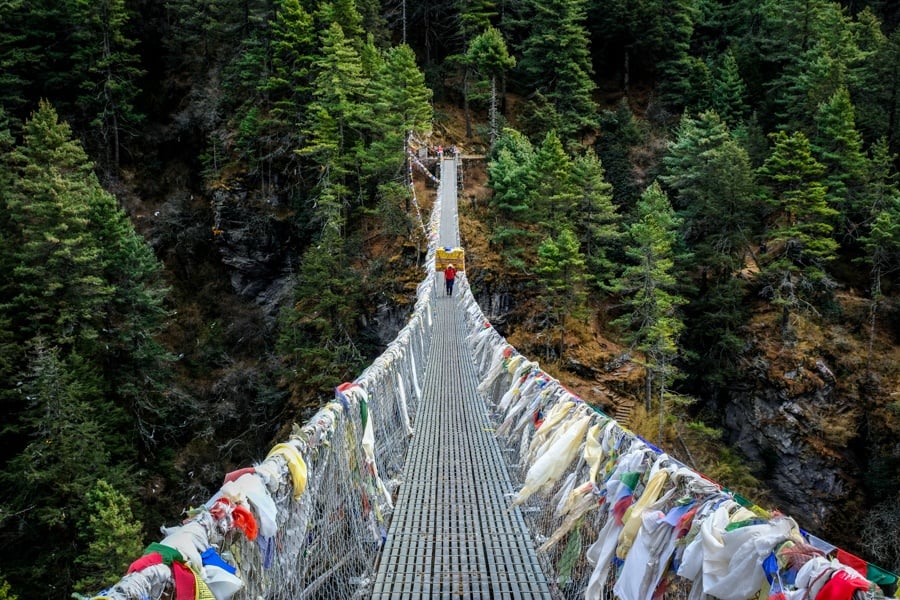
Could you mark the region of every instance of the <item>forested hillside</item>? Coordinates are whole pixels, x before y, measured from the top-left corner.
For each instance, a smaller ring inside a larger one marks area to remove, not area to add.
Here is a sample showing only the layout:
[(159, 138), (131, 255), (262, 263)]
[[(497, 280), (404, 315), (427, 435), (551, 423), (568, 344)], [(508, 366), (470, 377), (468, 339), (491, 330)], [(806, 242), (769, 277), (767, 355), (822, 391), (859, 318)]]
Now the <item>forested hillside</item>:
[(120, 0), (0, 3), (0, 400), (4, 408), (0, 437), (0, 598), (59, 598), (103, 588), (183, 509), (206, 501), (226, 471), (262, 457), (270, 445), (370, 362), (399, 329), (419, 278), (425, 243), (418, 216), (427, 208), (429, 179), (409, 180), (407, 146), (457, 145), (467, 157), (468, 197), (462, 217), (473, 287), (498, 329), (607, 411), (626, 401), (639, 404), (632, 426), (668, 445), (725, 484), (760, 494), (806, 526), (888, 568), (900, 570), (900, 308), (896, 284), (900, 258), (900, 7), (889, 1), (763, 0), (265, 0)]

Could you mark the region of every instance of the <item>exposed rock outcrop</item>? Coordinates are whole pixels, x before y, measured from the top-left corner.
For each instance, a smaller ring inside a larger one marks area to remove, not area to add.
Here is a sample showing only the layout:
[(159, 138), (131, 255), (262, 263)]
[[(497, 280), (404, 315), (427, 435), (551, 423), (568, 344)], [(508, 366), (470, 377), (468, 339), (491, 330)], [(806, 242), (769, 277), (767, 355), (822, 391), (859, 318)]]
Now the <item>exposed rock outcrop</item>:
[[(732, 443), (759, 467), (758, 475), (772, 491), (772, 506), (796, 518), (801, 526), (843, 542), (848, 534), (839, 524), (845, 520), (847, 511), (862, 502), (860, 457), (856, 455), (854, 442), (860, 434), (859, 399), (845, 387), (837, 385), (835, 376), (822, 358), (800, 356), (786, 351), (778, 360), (769, 361), (761, 355), (745, 371), (740, 388), (735, 388), (724, 407), (724, 421)], [(793, 358), (793, 366), (783, 366)]]
[(223, 263), (230, 268), (231, 287), (238, 296), (253, 301), (260, 306), (269, 322), (275, 318), (279, 309), (290, 293), (291, 266), (296, 263), (296, 253), (292, 251), (292, 231), (289, 218), (292, 213), (276, 197), (258, 198), (251, 197), (245, 190), (214, 190), (212, 199), (213, 221), (212, 232)]

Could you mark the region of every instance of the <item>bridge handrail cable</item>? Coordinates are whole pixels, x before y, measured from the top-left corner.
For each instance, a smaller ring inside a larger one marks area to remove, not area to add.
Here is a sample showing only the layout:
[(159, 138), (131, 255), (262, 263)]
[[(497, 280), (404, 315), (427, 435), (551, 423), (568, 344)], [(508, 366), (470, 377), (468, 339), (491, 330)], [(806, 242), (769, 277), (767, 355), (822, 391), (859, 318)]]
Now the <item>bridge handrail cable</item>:
[(139, 600), (169, 596), (177, 600), (247, 598), (343, 598), (365, 594), (374, 562), (383, 544), (393, 507), (392, 498), (400, 482), (431, 342), (434, 267), (441, 208), (436, 198), (427, 230), (428, 246), (415, 306), (405, 326), (380, 356), (353, 381), (337, 388), (334, 399), (323, 406), (302, 426), (295, 425), (290, 438), (274, 446), (265, 459), (249, 467), (227, 474), (220, 490), (202, 506), (185, 510), (186, 518), (176, 526), (161, 528), (162, 541), (150, 544), (119, 581), (92, 598), (116, 600)]
[[(873, 581), (896, 590), (897, 575), (868, 563), (801, 529), (791, 517), (761, 507), (690, 468), (588, 404), (508, 343), (486, 318), (463, 277), (460, 284), (469, 343), (480, 381), (478, 388), (490, 406), (497, 437), (504, 443), (510, 472), (520, 487), (510, 504), (521, 505), (545, 575), (560, 586), (555, 590), (560, 597), (593, 599), (615, 597), (624, 600), (650, 600), (659, 594), (692, 600), (710, 596), (726, 600), (742, 600), (783, 590), (787, 597), (811, 598), (807, 584), (821, 574), (843, 571), (851, 577), (868, 578), (870, 598)], [(783, 565), (803, 555), (805, 571)]]

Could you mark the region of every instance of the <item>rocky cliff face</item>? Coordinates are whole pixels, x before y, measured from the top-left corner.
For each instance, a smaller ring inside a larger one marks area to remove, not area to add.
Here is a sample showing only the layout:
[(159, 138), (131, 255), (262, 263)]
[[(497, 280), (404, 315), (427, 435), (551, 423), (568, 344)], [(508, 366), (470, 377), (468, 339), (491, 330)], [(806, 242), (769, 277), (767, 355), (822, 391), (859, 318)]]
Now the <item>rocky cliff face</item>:
[(840, 392), (831, 378), (802, 366), (782, 373), (771, 370), (771, 365), (759, 364), (747, 371), (743, 389), (734, 391), (724, 409), (724, 420), (731, 442), (759, 467), (758, 475), (773, 492), (772, 507), (796, 518), (802, 526), (812, 531), (825, 531), (840, 512), (861, 501), (858, 459), (849, 445), (857, 436), (859, 424), (854, 399)]
[(881, 498), (872, 477), (882, 462), (897, 454), (897, 444), (891, 450), (891, 439), (896, 437), (896, 420), (892, 415), (896, 385), (896, 350), (890, 339), (874, 339), (875, 354), (869, 357), (864, 301), (845, 297), (841, 322), (805, 322), (796, 343), (785, 343), (774, 331), (775, 327), (762, 316), (749, 325), (751, 345), (739, 383), (729, 390), (728, 399), (720, 406), (729, 441), (758, 466), (756, 475), (772, 492), (769, 505), (795, 518), (801, 526), (844, 547), (859, 548), (861, 523), (868, 509), (888, 498)]
[(274, 196), (253, 198), (245, 191), (240, 189), (214, 190), (211, 204), (213, 219), (212, 232), (223, 264), (229, 266), (231, 286), (235, 294), (260, 306), (268, 319), (274, 318), (288, 291), (288, 286), (292, 265), (296, 264), (296, 253), (292, 247), (292, 232), (289, 219), (292, 211)]

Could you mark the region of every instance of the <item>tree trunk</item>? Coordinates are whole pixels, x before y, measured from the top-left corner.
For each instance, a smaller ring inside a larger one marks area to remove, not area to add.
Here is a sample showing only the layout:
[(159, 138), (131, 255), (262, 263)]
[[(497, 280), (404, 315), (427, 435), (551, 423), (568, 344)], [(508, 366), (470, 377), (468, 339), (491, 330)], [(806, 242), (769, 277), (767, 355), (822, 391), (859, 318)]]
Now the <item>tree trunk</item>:
[(663, 445), (664, 422), (665, 418), (665, 410), (664, 401), (666, 386), (666, 364), (664, 362), (660, 370), (661, 374), (659, 389), (660, 389), (659, 396), (659, 428), (657, 444), (661, 446)]
[(889, 103), (890, 108), (888, 111), (888, 125), (886, 137), (890, 142), (895, 142), (896, 134), (897, 111), (899, 102), (898, 101), (898, 80), (895, 72), (891, 87), (891, 100)]
[(472, 133), (470, 113), (468, 93), (468, 86), (469, 70), (466, 66), (464, 73), (463, 85), (464, 105), (465, 128), (466, 132), (466, 139), (472, 139)]
[(493, 147), (498, 136), (497, 125), (498, 100), (496, 86), (496, 75), (492, 75), (491, 80), (491, 90), (490, 113), (490, 146)]
[(869, 319), (869, 334), (867, 354), (867, 370), (871, 369), (871, 365), (874, 351), (874, 340), (876, 332), (876, 322), (879, 305), (879, 300), (881, 296), (881, 281), (880, 270), (876, 270), (876, 274), (873, 278)]
[(561, 318), (561, 333), (559, 349), (559, 357), (561, 363), (564, 358), (565, 348), (566, 326), (566, 317), (564, 312)]
[(645, 399), (645, 406), (649, 414), (652, 408), (652, 396), (653, 376), (653, 372), (649, 365), (644, 369), (646, 370)]
[[(406, 157), (405, 164), (406, 169), (404, 175), (405, 186), (414, 194), (414, 190), (412, 188), (413, 184), (411, 176), (412, 168), (409, 155), (410, 151), (410, 140), (411, 134), (407, 134), (404, 151)], [(411, 194), (405, 194), (405, 210), (407, 214), (410, 212), (410, 198)]]
[(120, 163), (120, 152), (119, 129), (115, 109), (112, 113), (113, 148), (113, 157), (115, 170), (116, 169), (117, 171)]
[[(551, 341), (549, 333), (545, 335), (545, 353), (544, 357), (546, 362), (550, 362), (550, 357)], [(548, 326), (550, 321), (550, 311), (549, 306), (546, 310), (544, 318), (545, 320), (545, 332), (550, 331)]]
[[(105, 71), (106, 79), (103, 92), (106, 99), (107, 104), (112, 107), (111, 114), (111, 124), (113, 139), (112, 145), (113, 155), (113, 169), (118, 170), (120, 161), (119, 148), (119, 130), (117, 120), (117, 112), (115, 99), (111, 97), (110, 90), (110, 82), (114, 80), (111, 67), (107, 66)], [(103, 55), (108, 64), (110, 63), (111, 49), (109, 32), (105, 30), (103, 38)], [(107, 164), (105, 168), (110, 169), (109, 160), (109, 143), (107, 140)]]

